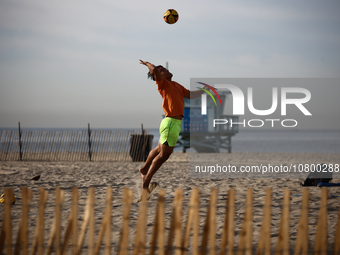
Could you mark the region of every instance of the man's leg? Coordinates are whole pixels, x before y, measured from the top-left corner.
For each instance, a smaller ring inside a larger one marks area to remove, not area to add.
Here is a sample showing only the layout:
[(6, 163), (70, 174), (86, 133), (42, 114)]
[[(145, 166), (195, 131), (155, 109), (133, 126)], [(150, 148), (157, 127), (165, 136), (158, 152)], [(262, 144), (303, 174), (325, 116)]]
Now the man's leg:
[(173, 151), (174, 147), (171, 147), (167, 145), (159, 143), (160, 151), (154, 158), (152, 161), (149, 171), (145, 174), (144, 175), (141, 171), (143, 182), (143, 188), (144, 188), (148, 189), (149, 185), (153, 175), (154, 175), (161, 166), (170, 156)]
[(156, 156), (160, 153), (161, 149), (161, 144), (159, 139), (159, 141), (158, 146), (153, 149), (150, 151), (146, 161), (143, 167), (139, 169), (139, 170), (142, 175), (146, 175), (149, 170), (150, 166), (151, 166), (152, 162)]

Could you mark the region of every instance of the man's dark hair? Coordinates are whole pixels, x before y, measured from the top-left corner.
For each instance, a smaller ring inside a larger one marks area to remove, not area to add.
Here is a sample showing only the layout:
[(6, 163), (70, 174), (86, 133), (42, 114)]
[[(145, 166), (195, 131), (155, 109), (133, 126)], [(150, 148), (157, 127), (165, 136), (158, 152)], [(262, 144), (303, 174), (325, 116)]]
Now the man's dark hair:
[[(155, 81), (155, 79), (153, 75), (149, 72), (148, 71), (148, 75), (147, 73), (148, 78), (153, 79), (151, 80)], [(164, 67), (161, 65), (159, 65), (154, 68), (157, 68)]]

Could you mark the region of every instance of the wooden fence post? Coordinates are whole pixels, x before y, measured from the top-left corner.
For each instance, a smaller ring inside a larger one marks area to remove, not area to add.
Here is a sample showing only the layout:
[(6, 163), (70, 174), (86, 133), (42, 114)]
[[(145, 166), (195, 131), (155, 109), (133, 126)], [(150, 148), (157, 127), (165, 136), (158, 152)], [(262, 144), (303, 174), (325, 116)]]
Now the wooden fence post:
[(165, 195), (165, 191), (163, 190), (162, 189), (159, 193), (159, 201), (158, 216), (159, 214), (158, 221), (158, 233), (159, 251), (159, 255), (164, 255), (165, 253), (165, 201), (164, 197)]
[(60, 187), (56, 187), (56, 193), (55, 200), (56, 198), (55, 207), (55, 214), (50, 232), (50, 236), (47, 247), (46, 255), (52, 254), (52, 250), (53, 242), (55, 242), (55, 251), (56, 255), (60, 255), (61, 253), (61, 245), (60, 241), (61, 235), (61, 208), (63, 200), (63, 196), (64, 196), (63, 192)]
[(199, 207), (198, 209), (199, 203), (199, 190), (200, 189), (196, 188), (191, 191), (191, 197), (189, 205), (189, 210), (188, 215), (185, 232), (182, 245), (183, 251), (182, 255), (186, 255), (187, 253), (187, 248), (189, 243), (189, 239), (192, 226), (194, 230), (193, 238), (193, 242), (192, 249), (193, 249), (192, 254), (197, 255), (198, 255), (198, 234), (199, 230), (198, 228), (199, 224), (198, 219), (199, 215)]
[(128, 248), (129, 250), (129, 222), (131, 206), (133, 194), (132, 190), (125, 188), (123, 190), (123, 218), (121, 234), (120, 238), (118, 251), (118, 255), (128, 255), (129, 253)]
[(93, 187), (89, 188), (89, 199), (90, 208), (89, 206), (90, 211), (89, 216), (89, 221), (88, 240), (88, 254), (90, 255), (94, 255), (95, 248), (94, 245), (94, 237), (95, 225), (94, 216), (95, 198), (95, 192)]
[(327, 254), (327, 207), (328, 189), (326, 188), (322, 188), (321, 191), (321, 199), (320, 208), (317, 226), (316, 231), (315, 239), (314, 254), (318, 254), (325, 255)]
[(55, 211), (56, 225), (56, 235), (55, 239), (56, 255), (61, 255), (61, 213), (63, 200), (64, 196), (64, 193), (59, 186), (56, 189), (56, 207)]
[(32, 255), (36, 254), (37, 250), (39, 255), (42, 255), (44, 250), (44, 217), (46, 204), (48, 195), (47, 191), (45, 191), (43, 187), (40, 187), (39, 192), (39, 200), (38, 217), (36, 222), (36, 226), (35, 233), (33, 238), (31, 254)]
[(310, 194), (307, 188), (303, 188), (302, 193), (303, 193), (301, 210), (300, 219), (298, 227), (297, 234), (295, 249), (294, 255), (304, 254), (308, 254), (308, 241), (309, 243), (308, 236), (308, 207)]
[(270, 229), (271, 223), (271, 205), (272, 195), (271, 190), (269, 187), (266, 191), (266, 195), (265, 200), (263, 217), (260, 236), (256, 253), (256, 255), (259, 255), (264, 253), (266, 255), (270, 255), (271, 253), (271, 227)]
[(105, 212), (103, 217), (102, 222), (97, 240), (97, 243), (95, 247), (95, 253), (93, 254), (98, 255), (100, 251), (100, 248), (104, 234), (105, 234), (105, 248), (104, 250), (106, 255), (107, 255), (111, 254), (111, 215), (112, 195), (112, 188), (108, 187), (106, 191), (106, 203)]
[(22, 148), (21, 133), (20, 122), (18, 122), (19, 132), (19, 156), (21, 162), (22, 160)]
[(216, 237), (216, 211), (217, 193), (217, 189), (213, 188), (211, 192), (206, 219), (206, 220), (203, 231), (202, 241), (200, 254), (203, 255), (207, 253), (207, 248), (209, 238), (210, 240), (210, 245), (209, 254), (214, 255), (215, 255)]
[(67, 252), (67, 248), (71, 233), (72, 233), (72, 245), (71, 249), (72, 251), (72, 255), (76, 255), (77, 253), (78, 247), (77, 238), (78, 226), (77, 222), (78, 214), (78, 203), (79, 195), (78, 188), (74, 187), (73, 186), (72, 193), (72, 207), (69, 215), (68, 222), (65, 233), (64, 241), (63, 244), (62, 255), (65, 255)]
[(145, 254), (146, 237), (146, 233), (147, 205), (147, 199), (148, 193), (147, 189), (142, 189), (142, 199), (140, 203), (140, 209), (139, 214), (135, 239), (133, 253), (133, 255), (141, 254)]
[(11, 209), (13, 193), (13, 189), (5, 188), (5, 210), (3, 222), (0, 237), (0, 253), (2, 253), (4, 244), (5, 244), (5, 254), (11, 255), (12, 253), (12, 235), (11, 214)]
[(105, 245), (104, 254), (106, 255), (110, 255), (111, 253), (111, 240), (112, 222), (112, 188), (110, 187), (107, 188), (106, 199), (106, 213), (107, 211), (106, 218), (106, 222), (105, 241)]
[[(77, 255), (80, 255), (83, 245), (87, 228), (89, 224), (90, 218), (91, 204), (92, 200), (91, 202), (90, 188), (89, 190), (89, 194), (86, 203), (84, 211), (83, 222), (81, 226), (80, 234), (78, 240), (77, 240), (78, 242), (77, 247), (78, 245), (77, 251)], [(72, 218), (75, 220), (78, 218)]]
[(228, 192), (228, 196), (226, 204), (226, 212), (224, 225), (221, 240), (220, 251), (219, 255), (221, 255), (226, 254), (225, 249), (227, 245), (228, 253), (229, 255), (233, 255), (234, 253), (235, 228), (235, 218), (234, 220), (235, 214), (235, 191), (232, 187)]
[(244, 218), (242, 228), (240, 235), (240, 240), (238, 248), (238, 253), (236, 254), (240, 255), (244, 253), (244, 251), (246, 255), (250, 255), (252, 252), (252, 238), (253, 212), (252, 214), (253, 206), (253, 196), (252, 189), (248, 187), (246, 201)]
[(183, 198), (183, 190), (178, 188), (175, 192), (172, 215), (171, 223), (169, 232), (168, 239), (167, 247), (165, 253), (166, 255), (170, 255), (173, 247), (173, 239), (175, 235), (175, 253), (176, 255), (181, 253), (181, 223), (182, 204)]
[(91, 161), (92, 156), (91, 147), (91, 134), (90, 123), (88, 123), (88, 146), (89, 160)]
[(275, 255), (279, 255), (281, 254), (285, 255), (289, 255), (290, 250), (289, 249), (289, 227), (290, 221), (289, 217), (290, 207), (290, 192), (289, 188), (284, 190), (284, 195), (282, 208), (282, 212), (280, 222), (280, 227), (278, 237), (277, 245)]
[[(21, 224), (19, 230), (18, 235), (20, 235), (20, 240), (18, 245), (22, 250), (22, 255), (28, 255), (28, 217), (29, 207), (31, 200), (32, 192), (27, 187), (23, 187), (22, 190), (22, 215)], [(19, 252), (15, 254), (19, 254)]]
[(78, 209), (79, 195), (78, 188), (74, 187), (72, 191), (73, 198), (72, 199), (72, 210), (70, 214), (73, 220), (72, 221), (72, 254), (75, 255), (77, 254), (79, 248), (78, 245), (78, 224), (77, 220), (78, 214)]
[(165, 230), (164, 225), (164, 199), (165, 193), (164, 189), (159, 191), (158, 203), (154, 225), (150, 243), (150, 248), (149, 255), (154, 255), (155, 253), (157, 240), (158, 238), (159, 245), (158, 254), (160, 255), (164, 255), (164, 234)]
[(339, 209), (337, 225), (337, 228), (334, 241), (334, 252), (333, 254), (335, 255), (340, 253), (340, 207)]

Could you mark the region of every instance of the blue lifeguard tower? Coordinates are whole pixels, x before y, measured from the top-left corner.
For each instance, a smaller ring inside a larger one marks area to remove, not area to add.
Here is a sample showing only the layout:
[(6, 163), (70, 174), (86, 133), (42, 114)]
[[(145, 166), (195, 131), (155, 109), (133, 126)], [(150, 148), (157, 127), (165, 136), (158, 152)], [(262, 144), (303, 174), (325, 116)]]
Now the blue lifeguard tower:
[[(238, 116), (224, 115), (222, 107), (216, 107), (213, 100), (207, 100), (207, 115), (201, 115), (201, 98), (193, 99), (185, 99), (184, 117), (182, 121), (181, 132), (176, 147), (183, 147), (183, 152), (186, 152), (186, 148), (193, 148), (198, 152), (204, 153), (213, 152), (220, 152), (221, 149), (226, 149), (230, 154), (232, 147), (230, 138), (238, 133), (238, 125), (234, 125), (231, 127), (230, 123), (238, 122)], [(228, 121), (228, 123), (223, 125), (218, 125), (213, 127), (213, 119), (223, 119)], [(227, 98), (227, 97), (230, 92), (220, 92), (219, 95), (223, 103)]]

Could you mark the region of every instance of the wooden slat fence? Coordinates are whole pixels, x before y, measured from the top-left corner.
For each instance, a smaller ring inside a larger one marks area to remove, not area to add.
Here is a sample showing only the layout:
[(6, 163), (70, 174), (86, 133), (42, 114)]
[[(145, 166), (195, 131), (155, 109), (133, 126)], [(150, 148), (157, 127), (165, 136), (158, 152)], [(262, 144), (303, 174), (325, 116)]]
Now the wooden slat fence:
[(0, 130), (0, 160), (5, 161), (16, 161), (20, 160), (25, 161), (144, 161), (148, 153), (151, 149), (153, 136), (148, 134), (148, 130), (90, 130), (42, 131), (36, 130), (32, 131), (26, 130), (21, 131), (9, 130)]
[[(22, 218), (16, 238), (12, 237), (11, 212), (11, 201), (6, 198), (5, 209), (0, 236), (0, 255), (4, 250), (6, 254), (31, 254), (65, 254), (69, 251), (73, 254), (81, 254), (82, 249), (86, 246), (88, 254), (101, 254), (135, 255), (139, 254), (184, 255), (188, 254), (199, 255), (208, 254), (212, 255), (233, 254), (280, 255), (297, 254), (340, 254), (340, 210), (338, 215), (334, 244), (329, 248), (327, 241), (327, 206), (328, 190), (322, 187), (321, 200), (314, 244), (311, 246), (309, 241), (308, 218), (309, 190), (304, 187), (303, 192), (300, 218), (297, 227), (296, 247), (291, 247), (289, 225), (290, 192), (287, 188), (284, 192), (280, 224), (276, 238), (271, 238), (271, 204), (272, 196), (271, 189), (267, 189), (263, 210), (263, 217), (260, 232), (254, 246), (253, 237), (253, 193), (252, 189), (248, 189), (241, 232), (238, 239), (238, 243), (235, 242), (235, 190), (230, 188), (226, 202), (224, 222), (219, 241), (216, 237), (217, 189), (212, 189), (202, 232), (199, 228), (200, 215), (199, 192), (198, 188), (192, 190), (188, 209), (187, 218), (183, 218), (183, 193), (181, 189), (176, 190), (172, 208), (172, 214), (169, 225), (165, 218), (165, 193), (163, 189), (159, 192), (156, 212), (150, 212), (155, 215), (153, 224), (147, 224), (147, 191), (143, 189), (136, 228), (133, 232), (135, 238), (131, 238), (130, 212), (132, 200), (132, 191), (128, 189), (123, 189), (122, 216), (120, 222), (112, 218), (112, 187), (107, 188), (106, 195), (106, 203), (99, 231), (96, 231), (94, 223), (95, 219), (94, 209), (95, 189), (90, 187), (80, 230), (78, 224), (78, 214), (79, 192), (75, 186), (72, 192), (72, 204), (64, 236), (61, 232), (61, 209), (63, 202), (64, 192), (60, 188), (56, 188), (55, 212), (47, 246), (44, 242), (45, 223), (44, 219), (45, 207), (48, 193), (40, 187), (38, 217), (36, 223), (32, 244), (29, 246), (28, 229), (28, 213), (32, 194), (25, 186), (22, 190)], [(113, 251), (111, 235), (113, 224), (116, 228), (118, 223), (121, 230), (119, 240), (115, 240), (118, 246), (114, 253)], [(5, 197), (11, 197), (14, 192), (10, 189), (5, 189)], [(148, 227), (152, 228), (151, 239), (147, 240), (146, 232)], [(87, 233), (87, 244), (83, 243)], [(273, 250), (273, 242), (277, 243)]]

